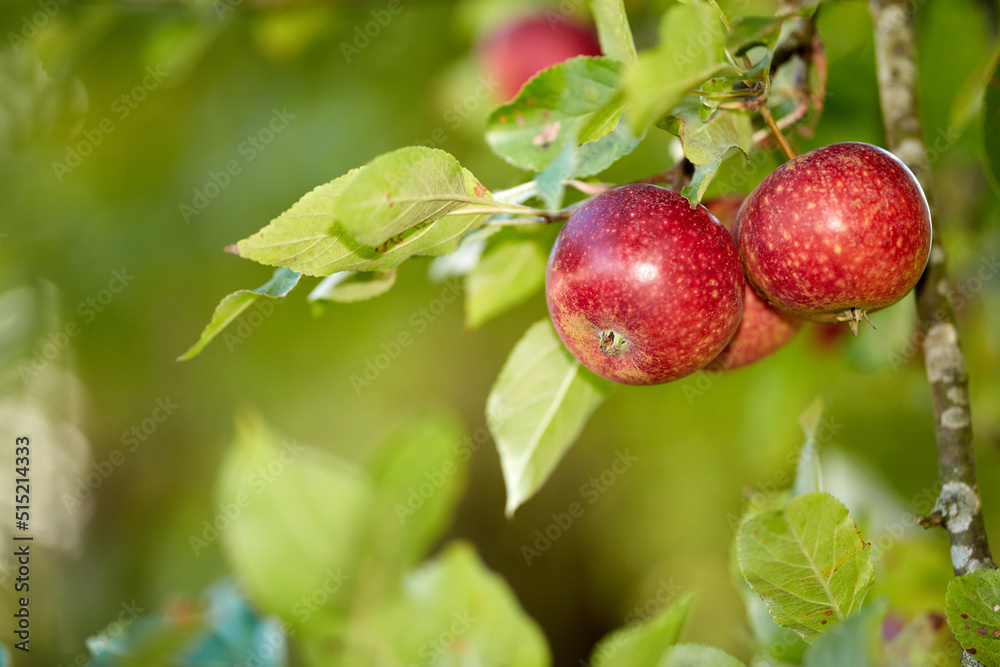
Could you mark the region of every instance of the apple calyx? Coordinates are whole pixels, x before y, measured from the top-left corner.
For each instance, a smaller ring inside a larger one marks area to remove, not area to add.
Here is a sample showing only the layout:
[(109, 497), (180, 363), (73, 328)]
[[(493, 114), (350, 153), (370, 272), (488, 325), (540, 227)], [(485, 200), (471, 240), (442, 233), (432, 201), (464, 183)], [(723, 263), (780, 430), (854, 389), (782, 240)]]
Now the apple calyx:
[(872, 321), (868, 318), (866, 310), (852, 307), (850, 309), (837, 314), (836, 318), (838, 322), (847, 322), (853, 334), (857, 337), (858, 329), (858, 325), (861, 321), (865, 321), (871, 326), (873, 330), (878, 330)]
[(628, 352), (628, 342), (622, 335), (615, 331), (611, 330), (602, 330), (599, 335), (599, 348), (606, 354), (610, 356), (617, 356)]

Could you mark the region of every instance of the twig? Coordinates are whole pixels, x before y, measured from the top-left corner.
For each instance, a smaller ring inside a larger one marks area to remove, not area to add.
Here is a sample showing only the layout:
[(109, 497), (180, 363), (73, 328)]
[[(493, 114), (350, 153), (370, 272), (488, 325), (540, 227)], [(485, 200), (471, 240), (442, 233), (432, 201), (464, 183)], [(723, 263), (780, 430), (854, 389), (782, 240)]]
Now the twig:
[[(925, 334), (923, 344), (926, 371), (932, 390), (941, 491), (931, 517), (938, 516), (949, 537), (953, 567), (957, 577), (975, 570), (995, 569), (985, 530), (977, 481), (968, 392), (968, 375), (958, 336), (953, 307), (947, 295), (952, 293), (947, 274), (946, 256), (939, 231), (934, 234), (929, 263), (916, 289), (917, 309), (921, 329)], [(910, 168), (921, 184), (933, 212), (934, 200), (931, 173), (924, 144), (917, 98), (917, 70), (915, 50), (915, 36), (907, 10), (908, 0), (868, 0), (874, 25), (876, 62), (882, 112), (890, 149)], [(972, 655), (963, 652), (962, 664), (969, 667), (980, 664)], [(930, 517), (925, 523), (935, 524)]]
[(765, 120), (774, 138), (790, 160), (796, 157), (796, 154), (784, 136), (780, 128), (776, 122), (766, 102), (760, 105), (759, 111), (761, 115)]

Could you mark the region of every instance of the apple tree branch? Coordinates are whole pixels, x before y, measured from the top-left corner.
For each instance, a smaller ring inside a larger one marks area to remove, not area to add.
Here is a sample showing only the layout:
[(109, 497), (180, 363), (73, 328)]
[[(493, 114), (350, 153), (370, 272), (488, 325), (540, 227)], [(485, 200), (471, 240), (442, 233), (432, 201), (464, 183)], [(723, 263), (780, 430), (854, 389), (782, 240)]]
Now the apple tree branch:
[[(959, 576), (975, 570), (995, 569), (984, 525), (976, 472), (968, 388), (969, 378), (949, 296), (952, 292), (947, 272), (947, 259), (939, 227), (934, 232), (929, 264), (916, 288), (917, 308), (927, 375), (932, 391), (941, 490), (933, 512), (922, 520), (922, 525), (942, 525), (948, 534), (954, 571)], [(909, 167), (922, 185), (933, 215), (935, 209), (932, 176), (923, 137), (918, 105), (915, 36), (907, 0), (868, 0), (874, 26), (877, 74), (882, 113), (890, 150)]]

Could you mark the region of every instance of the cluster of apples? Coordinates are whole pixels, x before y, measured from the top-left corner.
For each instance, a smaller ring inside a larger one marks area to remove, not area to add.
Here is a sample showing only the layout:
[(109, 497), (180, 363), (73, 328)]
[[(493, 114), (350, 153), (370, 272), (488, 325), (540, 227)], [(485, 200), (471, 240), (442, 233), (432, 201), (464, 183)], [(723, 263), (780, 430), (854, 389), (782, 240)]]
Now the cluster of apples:
[(726, 197), (692, 208), (681, 194), (653, 185), (629, 184), (598, 194), (574, 212), (561, 230), (550, 255), (546, 275), (546, 295), (550, 316), (563, 343), (585, 367), (614, 382), (643, 385), (673, 381), (705, 367), (732, 369), (752, 363), (777, 350), (795, 335), (803, 320), (847, 323), (854, 331), (867, 314), (898, 302), (916, 285), (929, 259), (932, 230), (928, 204), (921, 188), (909, 169), (889, 152), (867, 143), (847, 142), (826, 146), (794, 158), (771, 172), (747, 198)]

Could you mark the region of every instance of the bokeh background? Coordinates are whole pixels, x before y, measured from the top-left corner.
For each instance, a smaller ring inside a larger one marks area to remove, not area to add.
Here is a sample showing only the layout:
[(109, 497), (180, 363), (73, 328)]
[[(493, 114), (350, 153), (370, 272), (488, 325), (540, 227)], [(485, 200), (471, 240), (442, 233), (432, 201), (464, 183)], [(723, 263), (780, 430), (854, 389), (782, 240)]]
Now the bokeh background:
[[(465, 331), (460, 300), (418, 330), (410, 317), (442, 293), (427, 275), (429, 260), (407, 261), (390, 293), (370, 301), (312, 311), (304, 296), (317, 281), (309, 278), (245, 337), (218, 339), (193, 361), (174, 361), (194, 342), (223, 294), (266, 283), (272, 270), (222, 252), (224, 247), (255, 232), (309, 190), (393, 148), (425, 142), (451, 152), (492, 190), (516, 185), (528, 178), (492, 155), (481, 139), (485, 115), (498, 100), (482, 94), (473, 45), (498, 20), (544, 2), (402, 0), (402, 10), (364, 46), (357, 33), (385, 3), (262, 0), (90, 2), (4, 1), (0, 11), (0, 409), (4, 453), (15, 432), (28, 431), (36, 440), (35, 511), (48, 517), (33, 563), (33, 652), (15, 657), (18, 665), (67, 665), (86, 653), (84, 641), (117, 617), (128, 602), (152, 611), (198, 595), (229, 570), (218, 542), (194, 556), (188, 538), (219, 510), (212, 489), (239, 410), (252, 407), (280, 433), (360, 463), (372, 458), (386, 437), (413, 416), (443, 405), (460, 415), (470, 433), (483, 431), (485, 398), (510, 349), (528, 325), (546, 314), (541, 294), (474, 333)], [(491, 441), (475, 451), (469, 483), (447, 537), (468, 539), (544, 629), (557, 664), (577, 664), (600, 636), (666, 589), (699, 596), (686, 637), (747, 655), (743, 604), (729, 574), (730, 523), (748, 497), (775, 487), (804, 437), (795, 419), (817, 395), (826, 403), (829, 481), (860, 515), (869, 541), (883, 534), (935, 484), (936, 466), (930, 396), (914, 341), (913, 300), (906, 299), (853, 339), (808, 326), (788, 348), (756, 366), (718, 377), (699, 375), (656, 388), (619, 388), (599, 410), (544, 489), (508, 521), (498, 458)], [(973, 279), (1000, 251), (1000, 206), (982, 168), (980, 119), (953, 130), (952, 111), (964, 81), (984, 62), (996, 37), (996, 5), (973, 0), (917, 4), (922, 106), (937, 187), (936, 227), (950, 250), (954, 280), (968, 291), (958, 312), (968, 364), (985, 515), (991, 536), (1000, 536), (1000, 280)], [(864, 2), (831, 2), (818, 19), (830, 67), (826, 109), (813, 137), (794, 137), (800, 151), (844, 139), (884, 144), (875, 81), (870, 21)], [(944, 535), (907, 530), (878, 563), (878, 590), (910, 612), (941, 606), (950, 568)], [(548, 550), (528, 565), (521, 550), (626, 450), (637, 459)], [(83, 501), (66, 512), (65, 495), (156, 413), (157, 400), (177, 406)], [(674, 162), (668, 135), (659, 132), (602, 177), (611, 183), (660, 172)], [(746, 166), (732, 159), (710, 190), (747, 192), (778, 162), (769, 157)], [(349, 380), (405, 330), (414, 342), (360, 392)], [(640, 46), (652, 45), (657, 18), (669, 2), (626, 2)], [(231, 160), (241, 168), (194, 216), (183, 212)], [(89, 135), (101, 140), (68, 171), (52, 166)], [(772, 13), (773, 4), (756, 2), (722, 3), (733, 15)], [(0, 617), (9, 619), (13, 601), (11, 574), (2, 572)], [(266, 144), (248, 144), (278, 113), (286, 120)], [(5, 452), (0, 467), (7, 508), (12, 461)], [(585, 2), (563, 3), (585, 18)]]

